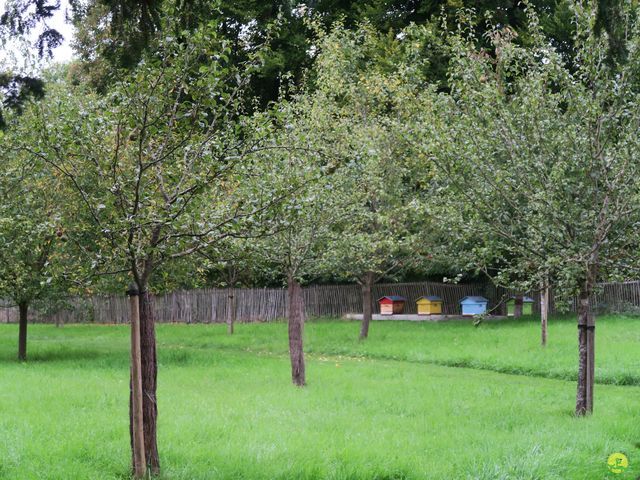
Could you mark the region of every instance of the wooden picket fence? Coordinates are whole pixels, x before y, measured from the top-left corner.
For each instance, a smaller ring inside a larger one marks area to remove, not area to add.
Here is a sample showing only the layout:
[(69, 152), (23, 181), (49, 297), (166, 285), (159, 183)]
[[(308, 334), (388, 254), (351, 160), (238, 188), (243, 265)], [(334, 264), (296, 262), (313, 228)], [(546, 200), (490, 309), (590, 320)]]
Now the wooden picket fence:
[[(263, 322), (286, 318), (287, 312), (287, 291), (281, 288), (254, 288), (250, 289), (206, 289), (172, 292), (155, 296), (155, 308), (158, 322), (203, 323), (220, 323), (226, 321), (230, 294), (234, 294), (237, 322)], [(443, 314), (459, 314), (459, 300), (468, 295), (481, 295), (489, 299), (489, 309), (495, 308), (495, 313), (505, 313), (503, 303), (513, 292), (487, 284), (445, 284), (433, 282), (415, 282), (411, 283), (398, 283), (376, 284), (372, 291), (374, 300), (384, 295), (400, 295), (408, 299), (404, 311), (409, 314), (416, 313), (415, 299), (424, 295), (437, 295), (443, 299)], [(46, 308), (33, 308), (30, 313), (30, 321), (46, 323), (128, 323), (128, 299), (123, 295), (73, 297), (66, 300), (66, 306), (52, 313)], [(303, 289), (307, 317), (338, 317), (351, 313), (362, 313), (361, 287), (357, 285), (314, 285)], [(623, 312), (640, 311), (640, 281), (602, 284), (593, 299), (595, 308), (599, 310)], [(0, 304), (0, 323), (16, 322), (18, 317), (17, 308), (7, 304)], [(534, 291), (531, 295), (535, 301), (533, 308), (535, 314), (539, 311), (539, 295)], [(552, 297), (550, 307), (553, 314), (555, 307)], [(571, 309), (575, 310), (575, 301)]]

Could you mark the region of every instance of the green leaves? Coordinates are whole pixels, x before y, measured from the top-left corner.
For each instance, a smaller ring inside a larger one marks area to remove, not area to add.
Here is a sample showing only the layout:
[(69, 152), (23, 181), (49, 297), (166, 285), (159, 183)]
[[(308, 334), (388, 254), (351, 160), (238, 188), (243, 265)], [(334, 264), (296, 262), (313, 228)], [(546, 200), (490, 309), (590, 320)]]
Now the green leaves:
[(201, 28), (188, 42), (165, 38), (159, 41), (158, 50), (146, 56), (138, 68), (121, 78), (107, 95), (100, 98), (68, 83), (57, 86), (43, 103), (33, 106), (33, 114), (38, 125), (34, 132), (35, 140), (22, 143), (22, 150), (46, 163), (55, 174), (56, 184), (70, 196), (64, 203), (64, 211), (77, 254), (84, 260), (81, 278), (86, 280), (104, 273), (129, 274), (143, 287), (156, 269), (169, 260), (181, 258), (233, 232), (246, 213), (235, 191), (239, 182), (236, 169), (249, 157), (240, 120), (243, 114), (240, 93), (246, 82), (243, 72), (228, 68), (226, 46), (218, 39), (215, 28)]
[(65, 236), (61, 211), (62, 194), (52, 181), (44, 162), (25, 153), (18, 148), (19, 142), (33, 138), (33, 118), (28, 111), (23, 116), (15, 117), (0, 140), (2, 155), (0, 170), (0, 195), (3, 199), (0, 209), (0, 298), (9, 299), (15, 303), (24, 302), (30, 304), (33, 300), (58, 293), (66, 285), (61, 273), (66, 263), (64, 248)]
[[(425, 151), (440, 167), (437, 181), (446, 186), (450, 211), (463, 212), (458, 228), (468, 230), (477, 266), (488, 270), (502, 282), (527, 289), (534, 287), (549, 273), (556, 278), (559, 293), (569, 296), (596, 271), (601, 281), (621, 268), (628, 268), (639, 259), (628, 250), (629, 244), (635, 244), (633, 225), (637, 224), (638, 210), (630, 205), (638, 195), (640, 169), (634, 159), (640, 145), (629, 133), (638, 127), (637, 86), (626, 74), (632, 63), (614, 68), (601, 60), (606, 56), (607, 41), (593, 30), (594, 10), (576, 3), (577, 36), (575, 40), (577, 64), (570, 66), (538, 30), (535, 44), (529, 47), (519, 46), (501, 30), (490, 32), (496, 57), (479, 50), (474, 42), (462, 38), (452, 39), (452, 92), (439, 94), (432, 102), (436, 107), (430, 142), (423, 143)], [(629, 10), (629, 18), (637, 18), (635, 7)]]

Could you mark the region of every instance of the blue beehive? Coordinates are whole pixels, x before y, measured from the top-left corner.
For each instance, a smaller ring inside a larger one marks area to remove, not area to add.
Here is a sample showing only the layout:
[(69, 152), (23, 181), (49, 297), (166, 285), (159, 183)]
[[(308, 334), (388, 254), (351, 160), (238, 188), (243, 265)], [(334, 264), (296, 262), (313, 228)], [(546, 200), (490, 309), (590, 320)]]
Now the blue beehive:
[(460, 300), (460, 303), (462, 311), (462, 315), (472, 315), (483, 314), (487, 311), (488, 299), (481, 296), (467, 296)]

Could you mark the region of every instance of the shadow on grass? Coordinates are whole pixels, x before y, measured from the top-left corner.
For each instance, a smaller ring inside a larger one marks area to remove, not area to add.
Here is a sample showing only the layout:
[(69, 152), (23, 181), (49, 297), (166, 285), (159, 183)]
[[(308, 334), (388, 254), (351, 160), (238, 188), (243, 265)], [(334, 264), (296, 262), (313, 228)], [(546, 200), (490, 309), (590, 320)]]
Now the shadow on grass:
[[(89, 366), (93, 368), (129, 368), (129, 354), (125, 351), (110, 351), (85, 348), (52, 348), (44, 350), (35, 350), (28, 353), (27, 360), (23, 362), (18, 360), (11, 352), (3, 352), (0, 356), (0, 364), (42, 364), (80, 366)], [(166, 349), (158, 351), (158, 365), (183, 366), (194, 363), (207, 363), (207, 355), (195, 355), (183, 349)]]
[(90, 363), (92, 367), (103, 365), (111, 365), (115, 366), (128, 365), (128, 357), (119, 352), (97, 351), (92, 349), (74, 348), (65, 349), (59, 348), (54, 349), (40, 350), (35, 350), (27, 353), (27, 360), (24, 362), (17, 360), (17, 353), (15, 356), (8, 352), (3, 352), (0, 356), (0, 364), (37, 363), (76, 363), (85, 365)]

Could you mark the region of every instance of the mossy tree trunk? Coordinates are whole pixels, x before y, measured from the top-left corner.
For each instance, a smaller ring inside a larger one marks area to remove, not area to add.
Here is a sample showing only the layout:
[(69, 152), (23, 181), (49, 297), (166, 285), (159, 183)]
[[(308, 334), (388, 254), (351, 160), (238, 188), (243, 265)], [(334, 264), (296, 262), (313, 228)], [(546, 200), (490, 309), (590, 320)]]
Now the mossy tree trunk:
[(367, 272), (362, 279), (361, 286), (362, 292), (363, 315), (359, 337), (362, 340), (366, 339), (368, 335), (370, 323), (372, 319), (373, 302), (372, 295), (372, 290), (374, 282), (374, 272)]
[(289, 350), (291, 362), (292, 382), (298, 386), (304, 386), (306, 383), (303, 344), (304, 312), (304, 302), (301, 285), (293, 276), (289, 276), (288, 281), (288, 311), (289, 309), (288, 322)]
[(228, 300), (227, 307), (227, 333), (231, 335), (234, 333), (234, 327), (236, 315), (235, 292), (233, 286), (227, 289)]
[(543, 282), (541, 286), (540, 297), (540, 307), (541, 329), (541, 344), (543, 347), (547, 345), (548, 329), (549, 298), (549, 288), (547, 282)]

